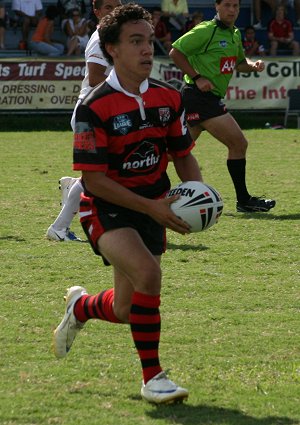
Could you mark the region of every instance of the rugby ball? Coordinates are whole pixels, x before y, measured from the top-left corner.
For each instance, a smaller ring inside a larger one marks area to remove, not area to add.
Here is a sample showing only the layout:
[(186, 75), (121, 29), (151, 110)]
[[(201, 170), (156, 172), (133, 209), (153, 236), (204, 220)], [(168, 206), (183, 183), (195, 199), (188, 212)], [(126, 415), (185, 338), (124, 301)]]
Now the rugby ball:
[(169, 197), (180, 193), (180, 198), (171, 204), (170, 207), (174, 213), (188, 224), (191, 226), (191, 232), (199, 232), (207, 229), (213, 226), (218, 220), (222, 213), (223, 207), (223, 202), (221, 196), (216, 189), (204, 183), (196, 181), (189, 181), (181, 183), (172, 189), (165, 196)]

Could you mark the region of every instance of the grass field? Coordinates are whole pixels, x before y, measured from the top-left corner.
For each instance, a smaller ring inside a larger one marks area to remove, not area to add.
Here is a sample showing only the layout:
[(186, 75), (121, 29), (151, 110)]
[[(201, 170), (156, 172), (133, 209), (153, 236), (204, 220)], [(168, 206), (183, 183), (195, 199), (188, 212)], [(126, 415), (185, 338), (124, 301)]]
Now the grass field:
[[(64, 307), (63, 296), (67, 287), (75, 284), (84, 285), (92, 294), (111, 286), (111, 268), (105, 268), (86, 243), (56, 243), (45, 240), (45, 232), (59, 211), (60, 194), (57, 189), (58, 179), (64, 175), (75, 175), (71, 169), (71, 132), (0, 132), (1, 162), (1, 195), (0, 274), (1, 278), (0, 339), (0, 425), (7, 425), (170, 425), (285, 425), (300, 424), (300, 242), (300, 204), (299, 189), (300, 139), (299, 130), (252, 130), (245, 132), (249, 140), (247, 177), (250, 193), (276, 198), (277, 206), (271, 213), (247, 215), (235, 212), (234, 192), (226, 167), (226, 149), (206, 134), (198, 142), (195, 153), (201, 164), (205, 180), (220, 191), (225, 203), (224, 212), (218, 224), (206, 232), (182, 236), (168, 231), (168, 250), (163, 259), (161, 362), (171, 379), (190, 390), (189, 401), (182, 405), (156, 407), (143, 402), (140, 396), (141, 374), (139, 361), (134, 348), (128, 327), (91, 320), (76, 340), (68, 358), (56, 361), (51, 351), (52, 331), (61, 319)], [(76, 217), (71, 228), (84, 237)], [(177, 183), (171, 164), (170, 168), (173, 184)]]

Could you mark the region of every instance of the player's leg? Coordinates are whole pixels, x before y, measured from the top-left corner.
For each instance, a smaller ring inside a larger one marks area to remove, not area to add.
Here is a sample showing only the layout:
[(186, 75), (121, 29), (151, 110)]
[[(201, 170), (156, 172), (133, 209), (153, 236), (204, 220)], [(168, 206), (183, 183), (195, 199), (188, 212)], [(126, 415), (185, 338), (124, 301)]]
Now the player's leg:
[(62, 192), (62, 208), (59, 214), (56, 219), (51, 225), (48, 229), (46, 235), (48, 239), (58, 241), (81, 241), (74, 233), (70, 231), (71, 222), (77, 213), (79, 209), (80, 200), (80, 196), (83, 189), (80, 178), (75, 179), (66, 177), (64, 181), (63, 178), (60, 181)]
[(141, 394), (148, 402), (161, 403), (179, 401), (188, 397), (188, 390), (179, 387), (167, 378), (160, 365), (159, 356), (159, 348), (161, 321), (159, 308), (160, 302), (161, 280), (160, 256), (153, 256), (135, 229), (124, 228), (104, 233), (98, 241), (98, 247), (102, 254), (115, 267), (115, 293), (114, 310), (116, 315), (124, 321), (129, 321), (133, 340), (140, 358), (143, 375)]

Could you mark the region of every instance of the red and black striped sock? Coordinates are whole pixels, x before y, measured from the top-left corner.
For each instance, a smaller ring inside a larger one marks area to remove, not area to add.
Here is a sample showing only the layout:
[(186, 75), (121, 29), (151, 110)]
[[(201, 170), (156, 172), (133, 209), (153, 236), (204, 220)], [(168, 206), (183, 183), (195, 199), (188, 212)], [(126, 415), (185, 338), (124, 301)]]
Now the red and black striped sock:
[(160, 333), (161, 322), (159, 309), (160, 301), (160, 295), (156, 296), (149, 295), (137, 292), (133, 292), (132, 303), (129, 319), (130, 326), (133, 339), (141, 361), (142, 366), (144, 383), (146, 383), (156, 375), (162, 371), (160, 366), (158, 350), (159, 349)]
[(77, 320), (81, 322), (85, 322), (89, 319), (98, 319), (110, 322), (118, 323), (122, 323), (115, 315), (113, 310), (114, 290), (112, 287), (111, 289), (105, 290), (98, 294), (92, 296), (88, 295), (83, 295), (76, 303), (74, 307), (74, 314)]

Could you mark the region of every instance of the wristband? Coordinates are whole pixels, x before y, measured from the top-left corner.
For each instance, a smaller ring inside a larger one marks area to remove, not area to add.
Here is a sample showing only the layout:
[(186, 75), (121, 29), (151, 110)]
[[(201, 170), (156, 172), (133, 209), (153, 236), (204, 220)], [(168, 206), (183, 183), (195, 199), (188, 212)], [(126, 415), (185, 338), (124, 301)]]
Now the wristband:
[(195, 82), (200, 78), (201, 78), (201, 75), (200, 74), (196, 74), (195, 76), (190, 79), (194, 80), (192, 81)]

